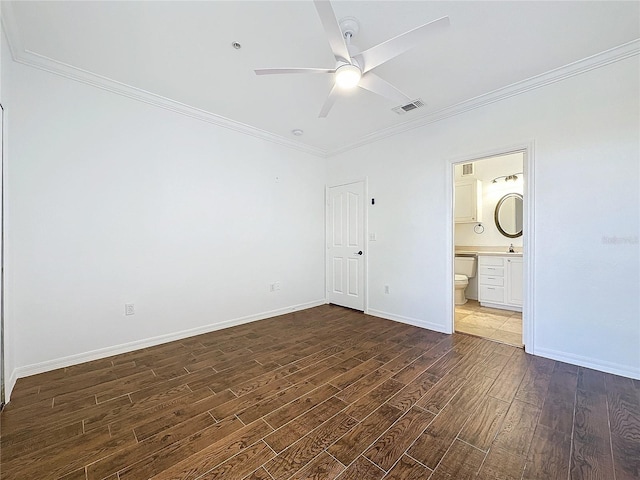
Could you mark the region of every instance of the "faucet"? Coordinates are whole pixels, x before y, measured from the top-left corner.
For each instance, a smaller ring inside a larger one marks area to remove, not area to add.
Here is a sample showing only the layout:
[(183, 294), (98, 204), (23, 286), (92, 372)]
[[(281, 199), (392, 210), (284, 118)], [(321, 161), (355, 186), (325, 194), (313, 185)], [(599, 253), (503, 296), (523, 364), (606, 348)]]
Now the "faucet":
[(515, 253), (514, 247), (513, 244), (510, 244), (508, 251), (508, 253)]

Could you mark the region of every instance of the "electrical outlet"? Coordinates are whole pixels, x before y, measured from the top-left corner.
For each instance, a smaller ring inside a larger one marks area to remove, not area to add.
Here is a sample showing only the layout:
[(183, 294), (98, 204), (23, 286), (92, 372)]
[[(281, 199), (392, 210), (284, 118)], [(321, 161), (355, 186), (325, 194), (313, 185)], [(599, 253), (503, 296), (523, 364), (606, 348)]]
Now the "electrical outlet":
[(275, 281), (273, 285), (274, 285), (274, 289), (275, 291), (279, 291), (281, 288), (281, 282), (279, 281)]
[(390, 293), (390, 289), (389, 285), (384, 285), (384, 292), (385, 294), (389, 294)]
[(369, 241), (377, 241), (377, 237), (376, 233), (369, 233)]
[(133, 303), (128, 303), (126, 304), (125, 305), (125, 315), (134, 315), (135, 313), (135, 308)]

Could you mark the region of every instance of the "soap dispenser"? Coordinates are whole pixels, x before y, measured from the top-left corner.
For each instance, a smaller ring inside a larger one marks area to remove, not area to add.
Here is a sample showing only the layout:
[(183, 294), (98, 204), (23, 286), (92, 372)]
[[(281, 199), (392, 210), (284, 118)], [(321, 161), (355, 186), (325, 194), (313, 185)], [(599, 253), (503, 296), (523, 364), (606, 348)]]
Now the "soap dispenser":
[(513, 244), (510, 244), (509, 248), (508, 253), (515, 253), (514, 247)]

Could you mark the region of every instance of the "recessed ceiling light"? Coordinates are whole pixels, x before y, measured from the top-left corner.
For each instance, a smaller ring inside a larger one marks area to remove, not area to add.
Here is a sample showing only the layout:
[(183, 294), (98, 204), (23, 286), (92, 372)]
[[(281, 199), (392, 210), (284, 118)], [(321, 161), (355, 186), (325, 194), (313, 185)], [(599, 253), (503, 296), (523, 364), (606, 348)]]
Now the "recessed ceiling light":
[(242, 45), (238, 42), (232, 42), (232, 44), (231, 44), (234, 49), (241, 49), (242, 47)]
[(294, 135), (297, 136), (302, 136), (304, 132), (300, 129), (294, 129), (290, 132)]

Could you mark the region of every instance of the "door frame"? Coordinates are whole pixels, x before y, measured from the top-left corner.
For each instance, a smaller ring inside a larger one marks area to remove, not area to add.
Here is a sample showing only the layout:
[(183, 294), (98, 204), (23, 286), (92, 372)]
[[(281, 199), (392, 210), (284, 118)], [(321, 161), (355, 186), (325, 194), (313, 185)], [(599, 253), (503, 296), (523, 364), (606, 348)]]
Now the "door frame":
[(4, 238), (5, 233), (4, 222), (4, 209), (5, 205), (4, 198), (4, 175), (5, 171), (4, 164), (4, 107), (0, 102), (0, 411), (4, 407), (6, 399), (5, 384), (5, 367), (4, 315), (5, 306), (4, 283), (4, 273), (5, 253), (4, 249), (5, 245)]
[(455, 245), (454, 238), (454, 169), (457, 164), (466, 163), (518, 152), (524, 152), (523, 165), (524, 182), (523, 187), (523, 207), (524, 211), (523, 220), (523, 267), (524, 271), (523, 280), (523, 338), (524, 348), (527, 353), (533, 353), (535, 349), (535, 312), (534, 308), (535, 278), (534, 258), (535, 254), (534, 242), (535, 216), (534, 208), (535, 204), (535, 167), (535, 144), (534, 139), (526, 142), (501, 147), (486, 151), (469, 154), (449, 159), (446, 171), (447, 213), (448, 218), (446, 233), (446, 239), (449, 252), (446, 259), (446, 280), (448, 287), (447, 315), (449, 319), (447, 333), (454, 333), (454, 314), (455, 310), (453, 290)]
[(329, 212), (329, 189), (332, 188), (357, 183), (363, 183), (364, 194), (363, 215), (363, 243), (364, 247), (363, 270), (363, 289), (364, 300), (363, 313), (368, 314), (368, 308), (369, 293), (368, 288), (368, 265), (369, 253), (368, 230), (368, 201), (369, 197), (368, 188), (368, 176), (352, 179), (325, 184), (325, 196), (324, 200), (325, 214), (324, 245), (324, 294), (325, 304), (329, 304), (327, 292), (329, 287), (329, 279), (327, 275), (327, 252)]

